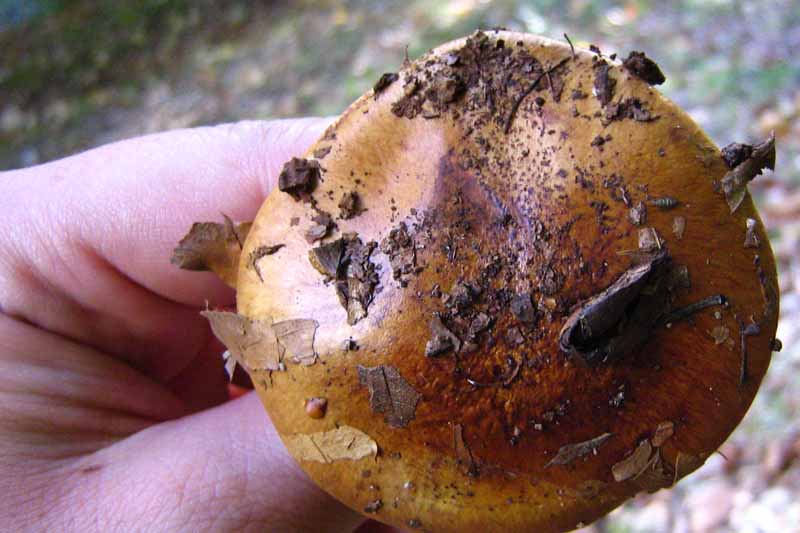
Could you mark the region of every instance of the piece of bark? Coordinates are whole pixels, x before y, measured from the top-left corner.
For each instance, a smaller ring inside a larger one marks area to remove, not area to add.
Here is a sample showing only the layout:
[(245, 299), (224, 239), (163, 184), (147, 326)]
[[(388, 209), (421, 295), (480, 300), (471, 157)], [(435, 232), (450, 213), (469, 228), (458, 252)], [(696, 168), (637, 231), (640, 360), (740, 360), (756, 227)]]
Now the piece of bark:
[(662, 253), (641, 264), (633, 267), (626, 271), (609, 287), (580, 305), (570, 316), (561, 330), (559, 344), (562, 351), (578, 355), (588, 364), (612, 363), (632, 351), (646, 341), (660, 320), (669, 310), (668, 280), (672, 262), (668, 255)]

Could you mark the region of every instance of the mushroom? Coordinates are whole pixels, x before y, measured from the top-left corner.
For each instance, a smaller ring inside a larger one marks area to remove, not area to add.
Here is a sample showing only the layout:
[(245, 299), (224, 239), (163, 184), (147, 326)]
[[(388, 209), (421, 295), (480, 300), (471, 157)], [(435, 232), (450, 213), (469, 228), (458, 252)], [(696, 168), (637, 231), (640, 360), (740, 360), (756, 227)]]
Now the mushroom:
[[(706, 134), (681, 110), (618, 61), (539, 36), (491, 30), (444, 44), (387, 76), (349, 108), (301, 159), (287, 163), (284, 186), (267, 196), (241, 247), (224, 248), (248, 260), (225, 262), (237, 265), (237, 313), (206, 312), (229, 354), (249, 372), (258, 394), (289, 451), (314, 481), (345, 504), (389, 525), (435, 531), (564, 531), (590, 523), (639, 492), (669, 487), (704, 463), (735, 428), (753, 400), (770, 359), (778, 313), (776, 265), (765, 233), (745, 183), (774, 162), (774, 139), (754, 148), (732, 169)], [(321, 240), (308, 242), (305, 234), (321, 218), (339, 213), (343, 196), (359, 200)], [(309, 397), (327, 399), (325, 417), (305, 414)], [(745, 227), (760, 233), (757, 247), (744, 247)], [(631, 222), (630, 211), (648, 207), (649, 213)], [(682, 237), (672, 236), (679, 217)]]

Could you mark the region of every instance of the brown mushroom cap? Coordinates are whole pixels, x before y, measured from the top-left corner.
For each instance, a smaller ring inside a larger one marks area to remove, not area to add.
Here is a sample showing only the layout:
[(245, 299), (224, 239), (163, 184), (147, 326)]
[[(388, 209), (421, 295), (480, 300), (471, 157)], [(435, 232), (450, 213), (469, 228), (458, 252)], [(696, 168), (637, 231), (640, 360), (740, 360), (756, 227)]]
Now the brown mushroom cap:
[[(750, 405), (768, 365), (778, 312), (775, 262), (750, 196), (732, 213), (718, 184), (729, 170), (717, 147), (683, 111), (617, 62), (542, 37), (493, 30), (445, 44), (404, 67), (354, 103), (305, 156), (320, 163), (320, 179), (308, 197), (272, 191), (249, 231), (242, 254), (248, 258), (261, 246), (285, 245), (270, 256), (239, 262), (237, 313), (263, 324), (288, 324), (305, 337), (279, 340), (280, 372), (250, 364), (251, 377), (275, 426), (301, 467), (323, 488), (349, 506), (396, 527), (440, 531), (564, 531), (595, 520), (638, 492), (665, 488), (703, 464), (735, 428)], [(328, 280), (308, 258), (313, 249), (331, 243), (354, 247), (353, 272), (337, 250)], [(336, 228), (311, 245), (305, 237), (319, 211), (333, 215)], [(681, 320), (675, 310), (715, 295), (725, 298)], [(621, 295), (590, 318), (580, 312), (610, 292)], [(308, 398), (326, 398), (327, 410), (319, 417), (305, 414)], [(756, 247), (743, 245), (749, 218), (760, 233)], [(315, 358), (289, 361), (312, 338)], [(647, 274), (648, 278), (620, 291), (619, 282)], [(652, 299), (658, 307), (644, 318), (639, 308)], [(570, 319), (584, 330), (563, 331)]]

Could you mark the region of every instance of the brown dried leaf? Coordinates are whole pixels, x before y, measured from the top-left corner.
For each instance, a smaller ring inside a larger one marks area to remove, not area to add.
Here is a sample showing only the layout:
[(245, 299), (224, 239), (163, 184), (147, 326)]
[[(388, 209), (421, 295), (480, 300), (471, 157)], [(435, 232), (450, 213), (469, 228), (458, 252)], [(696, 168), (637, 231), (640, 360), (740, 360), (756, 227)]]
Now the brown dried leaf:
[(610, 102), (613, 97), (614, 89), (616, 85), (616, 80), (609, 76), (609, 66), (604, 60), (595, 65), (594, 92), (595, 95), (600, 102), (602, 106), (606, 106)]
[(666, 421), (659, 424), (656, 428), (653, 436), (651, 439), (651, 443), (653, 447), (657, 448), (663, 445), (674, 433), (674, 423), (670, 421)]
[(741, 204), (747, 191), (747, 183), (762, 173), (764, 167), (774, 171), (775, 159), (775, 138), (773, 133), (764, 141), (752, 147), (752, 151), (748, 156), (725, 175), (720, 183), (731, 213), (735, 212)]
[(277, 339), (284, 348), (286, 353), (292, 362), (306, 366), (313, 364), (316, 360), (316, 354), (313, 346), (315, 333), (318, 326), (318, 322), (311, 319), (292, 319), (272, 324), (272, 328)]
[(280, 345), (271, 325), (266, 322), (258, 320), (251, 320), (236, 313), (215, 311), (202, 311), (201, 315), (208, 319), (213, 332), (218, 339), (227, 347), (229, 356), (248, 371), (265, 370), (273, 371), (282, 370), (283, 347)]
[(194, 271), (212, 271), (228, 285), (235, 288), (242, 245), (251, 227), (251, 222), (235, 224), (224, 214), (225, 224), (206, 222), (194, 223), (188, 233), (181, 240), (173, 252), (171, 263), (182, 269)]
[(650, 463), (652, 451), (652, 446), (649, 440), (642, 440), (633, 454), (612, 466), (612, 473), (616, 482), (621, 482), (641, 474)]
[(613, 433), (606, 433), (589, 440), (577, 443), (569, 444), (560, 447), (555, 457), (546, 464), (545, 468), (555, 465), (564, 465), (572, 463), (573, 461), (590, 453), (595, 453), (596, 449), (612, 437)]
[(368, 388), (370, 395), (370, 405), (373, 412), (385, 414), (384, 419), (391, 427), (405, 427), (414, 418), (416, 406), (422, 396), (413, 389), (394, 367), (388, 366), (366, 367), (358, 365), (357, 369), (360, 383)]
[(285, 438), (286, 447), (295, 458), (301, 461), (311, 461), (323, 463), (331, 463), (338, 460), (356, 460), (371, 456), (376, 456), (378, 450), (377, 443), (365, 433), (355, 428), (348, 426), (341, 426), (335, 429), (323, 432), (291, 435)]

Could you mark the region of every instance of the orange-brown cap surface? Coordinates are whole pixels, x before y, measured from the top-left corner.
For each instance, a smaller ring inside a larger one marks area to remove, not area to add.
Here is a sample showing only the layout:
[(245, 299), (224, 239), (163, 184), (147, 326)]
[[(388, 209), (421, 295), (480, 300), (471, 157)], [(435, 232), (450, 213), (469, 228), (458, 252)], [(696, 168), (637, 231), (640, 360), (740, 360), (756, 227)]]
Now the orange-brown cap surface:
[(744, 186), (757, 169), (770, 165), (769, 142), (731, 162), (681, 110), (651, 87), (659, 79), (642, 55), (625, 63), (537, 36), (493, 30), (443, 45), (388, 76), (350, 107), (304, 157), (288, 163), (280, 185), (265, 201), (244, 242), (237, 280), (239, 323), (214, 326), (234, 356), (249, 370), (263, 402), (290, 452), (320, 486), (353, 508), (400, 528), (436, 531), (563, 531), (591, 522), (637, 493), (667, 487), (699, 466), (727, 438), (749, 407), (769, 362), (778, 311), (775, 265), (767, 237)]

